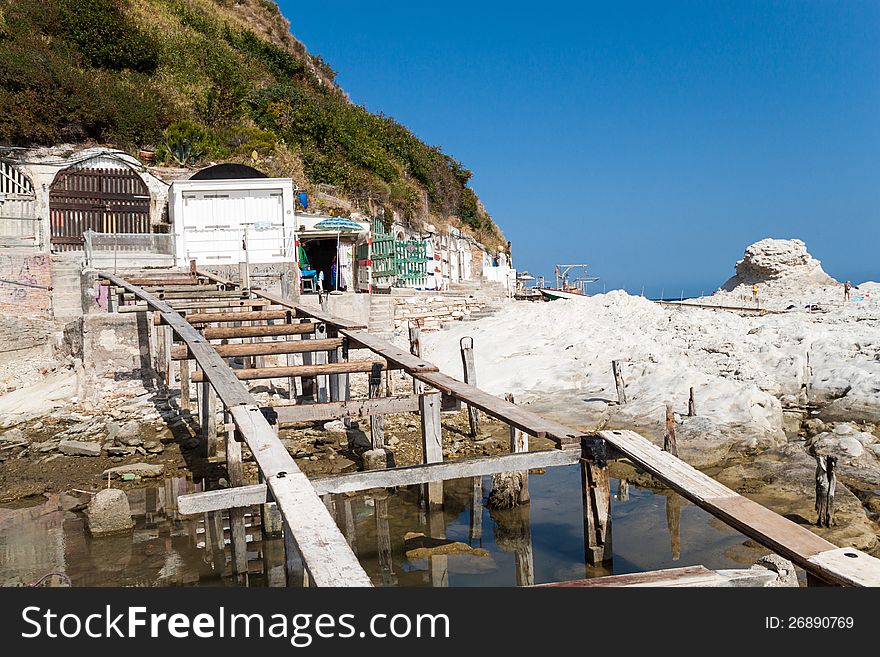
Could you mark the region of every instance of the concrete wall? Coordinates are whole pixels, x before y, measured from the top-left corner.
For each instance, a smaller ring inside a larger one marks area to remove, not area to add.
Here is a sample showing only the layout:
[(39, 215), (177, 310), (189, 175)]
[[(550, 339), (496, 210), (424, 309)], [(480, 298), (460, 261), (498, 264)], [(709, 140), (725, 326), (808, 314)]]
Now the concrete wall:
[(87, 380), (92, 386), (110, 382), (129, 381), (154, 382), (156, 376), (150, 362), (148, 313), (109, 314), (96, 313), (83, 316), (82, 321), (82, 349), (83, 363)]
[(51, 353), (51, 336), (54, 330), (54, 325), (50, 321), (30, 319), (7, 314), (0, 314), (0, 365), (14, 361), (35, 353)]
[[(51, 264), (49, 255), (45, 253), (35, 253), (31, 250), (13, 250), (13, 251), (0, 253), (0, 279), (13, 282), (0, 282), (0, 313), (18, 317), (41, 319), (49, 319), (50, 313)], [(44, 287), (30, 287), (28, 285), (39, 285)], [(18, 285), (14, 283), (26, 283), (27, 285)]]

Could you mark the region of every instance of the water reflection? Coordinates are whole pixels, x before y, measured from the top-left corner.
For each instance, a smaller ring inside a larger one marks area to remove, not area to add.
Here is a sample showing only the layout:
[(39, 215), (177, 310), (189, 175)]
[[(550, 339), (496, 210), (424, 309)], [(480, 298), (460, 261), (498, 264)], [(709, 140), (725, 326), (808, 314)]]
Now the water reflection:
[[(521, 586), (612, 573), (618, 574), (698, 564), (714, 569), (740, 567), (761, 553), (742, 548), (745, 538), (673, 493), (659, 494), (623, 480), (612, 480), (613, 557), (596, 567), (585, 558), (584, 521), (579, 465), (529, 475), (531, 504), (491, 513), (484, 505), (491, 485), (491, 477), (461, 479), (433, 485), (325, 496), (325, 504), (376, 586)], [(234, 576), (228, 512), (183, 516), (177, 512), (176, 497), (199, 488), (184, 478), (169, 478), (157, 485), (127, 491), (135, 522), (134, 531), (110, 537), (91, 538), (81, 510), (89, 496), (76, 494), (41, 497), (14, 508), (0, 508), (0, 586), (16, 586), (33, 582), (51, 572), (65, 572), (76, 586), (161, 586), (212, 585), (287, 586), (287, 570), (298, 565), (285, 563), (284, 540), (276, 534), (263, 534), (260, 507), (243, 510), (247, 570)], [(294, 576), (289, 585), (301, 585)]]

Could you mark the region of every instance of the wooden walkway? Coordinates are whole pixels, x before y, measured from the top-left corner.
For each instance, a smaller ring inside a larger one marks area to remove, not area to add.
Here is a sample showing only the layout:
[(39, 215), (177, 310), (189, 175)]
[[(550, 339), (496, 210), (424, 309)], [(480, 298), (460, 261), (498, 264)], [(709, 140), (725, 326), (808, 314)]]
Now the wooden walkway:
[[(288, 565), (300, 560), (310, 583), (320, 586), (369, 586), (371, 582), (320, 496), (328, 494), (425, 483), (429, 505), (443, 504), (435, 484), (442, 480), (581, 463), (584, 506), (585, 548), (591, 566), (610, 558), (610, 496), (607, 459), (624, 458), (732, 527), (806, 570), (811, 582), (838, 585), (880, 586), (880, 560), (857, 550), (838, 547), (808, 530), (742, 496), (630, 431), (604, 431), (588, 436), (439, 372), (437, 367), (415, 355), (370, 333), (362, 325), (257, 289), (249, 289), (194, 267), (190, 272), (116, 275), (101, 271), (96, 274), (109, 288), (109, 309), (114, 312), (153, 312), (151, 354), (167, 388), (179, 388), (181, 409), (192, 409), (191, 386), (197, 385), (196, 401), (206, 453), (216, 461), (224, 452), (231, 488), (181, 496), (178, 501), (182, 513), (198, 513), (229, 509), (234, 570), (247, 571), (243, 516), (245, 507), (274, 503), (282, 517)], [(421, 416), (424, 464), (307, 479), (277, 437), (279, 423), (359, 417), (370, 419), (372, 450), (384, 450), (382, 415), (417, 411)], [(440, 393), (511, 425), (511, 455), (443, 461), (440, 417)], [(243, 380), (287, 380), (291, 404), (261, 409)], [(413, 395), (388, 397), (381, 384), (381, 371), (399, 369), (414, 379)], [(246, 485), (242, 474), (241, 442), (246, 443), (260, 470), (261, 483)], [(371, 394), (368, 399), (350, 400), (349, 375), (367, 375)], [(529, 453), (522, 434), (551, 439), (557, 448)], [(369, 352), (369, 360), (349, 361), (349, 352), (357, 349)], [(287, 357), (286, 366), (265, 366), (265, 357)], [(244, 358), (245, 368), (231, 368), (226, 358)], [(225, 418), (218, 432), (218, 413)], [(293, 364), (296, 353), (304, 364)]]

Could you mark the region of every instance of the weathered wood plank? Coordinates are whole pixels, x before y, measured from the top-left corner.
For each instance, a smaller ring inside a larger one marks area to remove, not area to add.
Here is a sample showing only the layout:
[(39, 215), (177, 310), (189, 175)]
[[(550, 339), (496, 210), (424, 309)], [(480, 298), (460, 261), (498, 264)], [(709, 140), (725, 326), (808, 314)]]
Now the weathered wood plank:
[(325, 420), (366, 417), (379, 414), (402, 413), (418, 412), (419, 407), (417, 394), (411, 396), (332, 402), (316, 404), (282, 405), (270, 407), (277, 413), (278, 421), (284, 424)]
[(707, 587), (729, 587), (764, 586), (777, 579), (777, 575), (766, 569), (746, 569), (713, 571), (700, 565), (645, 572), (540, 584), (536, 587)]
[[(219, 355), (225, 358), (238, 356), (275, 355), (290, 354), (329, 350), (341, 346), (343, 340), (339, 338), (330, 338), (323, 340), (260, 342), (256, 343), (215, 345), (215, 349)], [(172, 347), (171, 356), (172, 360), (183, 360), (191, 357), (186, 345), (176, 345)]]
[[(579, 461), (581, 455), (576, 451), (552, 449), (526, 453), (453, 460), (429, 464), (358, 472), (314, 478), (310, 481), (318, 495), (353, 492), (372, 489), (422, 484), (437, 481), (494, 474), (499, 472), (572, 465)], [(236, 488), (188, 494), (178, 497), (178, 508), (182, 514), (200, 513), (237, 506), (250, 506), (267, 502), (267, 490), (264, 483)]]
[(270, 325), (209, 328), (204, 328), (204, 337), (209, 340), (216, 339), (228, 339), (250, 337), (263, 337), (313, 333), (317, 325), (313, 323)]
[(237, 380), (223, 360), (202, 336), (166, 303), (109, 273), (101, 272), (101, 276), (143, 299), (150, 307), (161, 312), (178, 335), (185, 340), (203, 371), (207, 373), (216, 392), (232, 416), (240, 434), (247, 444), (267, 482), (284, 518), (292, 529), (292, 536), (316, 585), (321, 586), (370, 586), (371, 582), (311, 485), (282, 444), (243, 384)]
[[(167, 305), (174, 310), (181, 311), (199, 309), (232, 308), (244, 307), (255, 308), (265, 308), (274, 304), (266, 300), (242, 299), (233, 299), (231, 300), (203, 301), (172, 301)], [(124, 313), (131, 312), (146, 312), (151, 310), (150, 305), (143, 303), (137, 303), (119, 307), (118, 312)]]
[(361, 345), (411, 373), (418, 372), (438, 372), (437, 366), (421, 359), (381, 338), (362, 330), (356, 330), (344, 329), (339, 332), (353, 342)]
[[(252, 380), (282, 378), (294, 376), (301, 377), (319, 376), (337, 373), (358, 373), (369, 372), (375, 364), (381, 369), (385, 369), (386, 365), (385, 361), (350, 361), (348, 362), (316, 365), (282, 366), (261, 368), (239, 369), (231, 370), (239, 380)], [(204, 380), (204, 372), (195, 372), (192, 376), (194, 383)]]
[(824, 579), (836, 584), (872, 587), (880, 587), (880, 560), (861, 551), (851, 548), (836, 548), (815, 554), (808, 561), (816, 567), (816, 573)]
[[(210, 313), (206, 312), (187, 314), (187, 321), (191, 324), (195, 326), (211, 323), (220, 323), (242, 321), (273, 320), (280, 319), (284, 319), (292, 312), (287, 310), (263, 310), (259, 311), (219, 312)], [(157, 323), (164, 323), (161, 316), (155, 319)]]

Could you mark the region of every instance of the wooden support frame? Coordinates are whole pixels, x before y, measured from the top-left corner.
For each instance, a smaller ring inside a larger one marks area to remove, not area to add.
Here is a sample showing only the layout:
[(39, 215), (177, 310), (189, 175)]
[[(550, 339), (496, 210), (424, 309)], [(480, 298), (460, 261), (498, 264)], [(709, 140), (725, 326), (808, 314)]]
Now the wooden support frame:
[[(599, 433), (613, 453), (624, 456), (683, 496), (731, 526), (805, 569), (810, 577), (817, 577), (832, 584), (851, 585), (880, 585), (880, 560), (857, 550), (847, 549), (845, 556), (832, 544), (802, 527), (721, 485), (670, 454), (664, 452), (634, 432), (618, 431), (604, 431)], [(273, 295), (254, 290), (254, 294), (273, 303), (295, 309), (298, 316), (311, 317), (338, 327), (341, 335), (398, 364), (414, 377), (448, 395), (452, 395), (485, 412), (534, 436), (547, 437), (563, 448), (580, 446), (582, 434), (562, 424), (545, 419), (441, 373), (432, 365), (402, 351), (379, 337), (368, 334), (353, 322), (291, 303)], [(231, 283), (210, 274), (197, 271), (198, 276), (220, 283)], [(506, 471), (520, 468), (506, 467)]]
[(223, 360), (197, 331), (164, 302), (112, 274), (101, 272), (101, 276), (134, 294), (154, 310), (160, 311), (178, 336), (186, 342), (203, 371), (211, 372), (212, 383), (225, 407), (231, 414), (241, 436), (247, 444), (290, 529), (289, 539), (301, 554), (312, 579), (317, 586), (371, 586), (371, 582), (311, 485), (277, 437), (247, 390), (233, 375)]
[[(260, 368), (240, 369), (232, 370), (235, 376), (240, 380), (252, 380), (294, 377), (303, 377), (326, 376), (330, 374), (349, 373), (359, 373), (370, 372), (375, 366), (384, 371), (387, 364), (383, 361), (351, 361), (342, 363), (294, 366), (284, 366)], [(192, 381), (197, 382), (203, 381), (205, 376), (204, 372), (194, 372), (192, 376)]]

